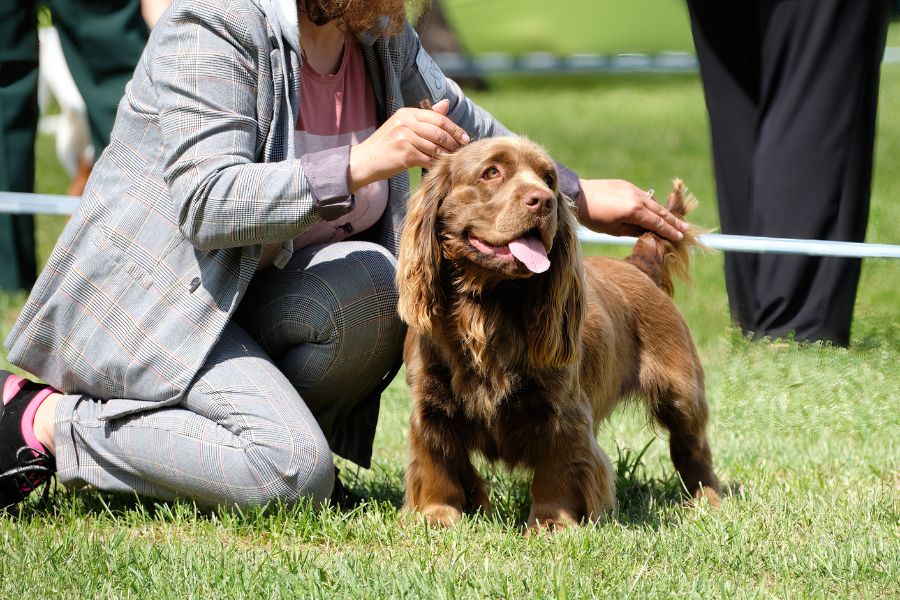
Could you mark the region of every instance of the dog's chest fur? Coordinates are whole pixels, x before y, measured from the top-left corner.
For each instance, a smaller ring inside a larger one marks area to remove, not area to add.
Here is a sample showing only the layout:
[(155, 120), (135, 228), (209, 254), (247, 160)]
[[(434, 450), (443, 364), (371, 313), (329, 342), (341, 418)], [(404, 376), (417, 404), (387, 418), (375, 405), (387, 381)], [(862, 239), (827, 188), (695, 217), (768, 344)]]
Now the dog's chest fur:
[(464, 297), (457, 298), (447, 318), (447, 330), (454, 333), (445, 340), (441, 358), (445, 365), (452, 398), (467, 419), (487, 431), (498, 431), (512, 416), (524, 410), (550, 415), (554, 412), (553, 401), (545, 388), (547, 373), (536, 372), (529, 366), (527, 331), (521, 299), (509, 300), (502, 303)]
[[(460, 362), (450, 370), (453, 374), (449, 382), (452, 394), (467, 418), (489, 426), (496, 420), (498, 411), (501, 406), (515, 401), (517, 396), (528, 382), (519, 372), (494, 365), (488, 369), (473, 367), (471, 362), (467, 363)], [(467, 358), (461, 355), (460, 359)]]

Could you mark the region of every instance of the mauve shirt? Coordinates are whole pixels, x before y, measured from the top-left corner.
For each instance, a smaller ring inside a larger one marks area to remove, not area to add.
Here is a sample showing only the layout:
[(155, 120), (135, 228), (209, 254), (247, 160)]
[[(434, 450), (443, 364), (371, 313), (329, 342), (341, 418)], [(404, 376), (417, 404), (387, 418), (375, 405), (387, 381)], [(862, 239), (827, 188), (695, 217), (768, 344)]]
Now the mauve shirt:
[[(322, 75), (313, 70), (308, 62), (304, 62), (301, 71), (301, 100), (299, 114), (295, 129), (295, 146), (297, 158), (327, 150), (360, 143), (369, 137), (377, 127), (376, 100), (364, 64), (362, 53), (355, 39), (347, 36), (339, 70), (334, 75)], [(338, 242), (375, 224), (384, 212), (389, 196), (388, 182), (384, 179), (365, 186), (354, 193), (355, 205), (351, 211), (334, 220), (319, 220), (294, 240), (294, 250), (311, 245)], [(269, 244), (265, 248), (257, 270), (271, 265), (280, 248), (280, 244)], [(336, 174), (330, 175), (346, 178), (346, 173)]]

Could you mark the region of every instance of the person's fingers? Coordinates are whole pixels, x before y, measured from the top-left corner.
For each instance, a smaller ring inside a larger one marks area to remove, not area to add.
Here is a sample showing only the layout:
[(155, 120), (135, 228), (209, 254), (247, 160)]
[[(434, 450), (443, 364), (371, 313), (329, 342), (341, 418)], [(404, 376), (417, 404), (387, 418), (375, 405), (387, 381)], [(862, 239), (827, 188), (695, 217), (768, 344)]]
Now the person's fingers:
[[(647, 230), (660, 235), (674, 241), (677, 241), (683, 238), (683, 234), (676, 227), (669, 223), (655, 210), (645, 202), (642, 210), (638, 211), (633, 222)], [(656, 203), (650, 201), (651, 205)]]
[(412, 166), (417, 167), (430, 168), (434, 166), (434, 162), (442, 153), (446, 152), (441, 146), (423, 137), (413, 135), (409, 141), (411, 146), (407, 154), (407, 159), (413, 161)]
[[(440, 150), (450, 153), (454, 152), (460, 148), (461, 144), (448, 132), (444, 129), (430, 123), (420, 122), (413, 126), (413, 132), (419, 137), (432, 143)], [(439, 152), (433, 152), (431, 154), (436, 156)]]
[(443, 99), (431, 106), (433, 107), (430, 109), (442, 115), (447, 115), (449, 111), (450, 103), (448, 99)]
[(466, 145), (470, 140), (470, 138), (463, 128), (444, 115), (432, 109), (433, 110), (420, 110), (416, 113), (416, 117), (419, 121), (429, 123), (442, 129), (452, 136), (460, 145)]
[(643, 203), (645, 208), (662, 219), (666, 223), (673, 228), (681, 232), (686, 232), (689, 228), (688, 223), (673, 214), (666, 208), (657, 202), (650, 192), (643, 197)]

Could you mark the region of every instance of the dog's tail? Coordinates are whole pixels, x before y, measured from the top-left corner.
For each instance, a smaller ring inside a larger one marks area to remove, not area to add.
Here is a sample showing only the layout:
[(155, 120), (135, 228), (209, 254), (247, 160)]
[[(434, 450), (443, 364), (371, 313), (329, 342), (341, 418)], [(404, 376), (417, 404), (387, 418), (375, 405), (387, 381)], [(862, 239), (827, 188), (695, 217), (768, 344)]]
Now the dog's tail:
[[(625, 259), (648, 275), (657, 285), (671, 297), (674, 293), (673, 274), (684, 280), (689, 281), (689, 255), (691, 248), (705, 248), (696, 236), (699, 231), (692, 229), (684, 233), (683, 239), (677, 242), (673, 242), (654, 233), (645, 233), (638, 238), (631, 255)], [(667, 200), (666, 209), (676, 216), (682, 219), (696, 207), (697, 201), (687, 190), (680, 179), (676, 179)]]

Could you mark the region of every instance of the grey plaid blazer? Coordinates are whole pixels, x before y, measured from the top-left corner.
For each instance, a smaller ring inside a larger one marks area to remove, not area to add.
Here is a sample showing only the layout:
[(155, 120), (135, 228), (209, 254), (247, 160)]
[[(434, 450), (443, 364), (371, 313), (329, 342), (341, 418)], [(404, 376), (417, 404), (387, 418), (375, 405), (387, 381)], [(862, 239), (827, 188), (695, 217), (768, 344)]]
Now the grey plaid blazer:
[[(283, 117), (288, 102), (299, 107), (300, 57), (292, 50), (283, 50), (264, 11), (253, 0), (177, 0), (152, 35), (119, 107), (110, 143), (96, 165), (80, 207), (64, 231), (7, 341), (8, 360), (66, 393), (81, 393), (105, 400), (103, 419), (179, 402), (241, 300), (255, 272), (263, 244), (291, 240), (319, 218), (300, 160), (285, 155), (284, 136), (293, 135), (293, 121)], [(360, 41), (383, 121), (404, 105), (417, 106), (422, 99), (451, 101), (451, 117), (475, 139), (509, 133), (495, 119), (467, 99), (424, 52), (412, 27), (389, 39), (363, 35)], [(381, 222), (364, 234), (396, 253), (409, 187), (407, 173), (391, 179), (389, 203)]]

